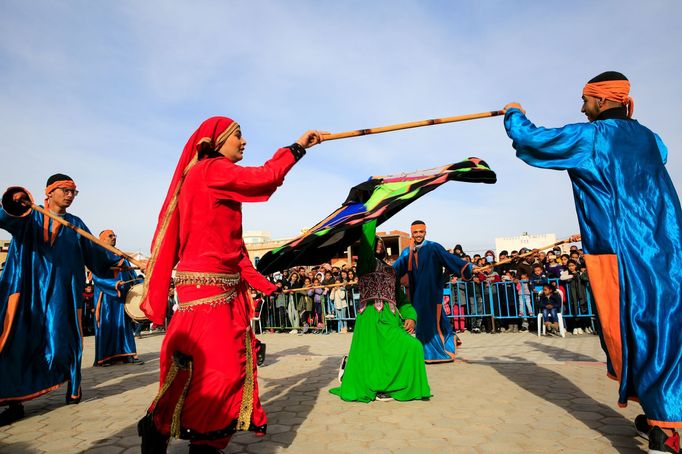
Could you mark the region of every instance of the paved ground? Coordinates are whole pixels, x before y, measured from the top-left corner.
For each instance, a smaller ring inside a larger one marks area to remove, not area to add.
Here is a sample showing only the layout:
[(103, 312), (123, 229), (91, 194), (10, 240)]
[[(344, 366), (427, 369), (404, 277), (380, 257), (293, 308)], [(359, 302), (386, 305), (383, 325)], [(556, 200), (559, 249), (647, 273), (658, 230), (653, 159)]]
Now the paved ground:
[[(621, 453), (646, 451), (644, 441), (634, 436), (631, 421), (640, 409), (635, 403), (621, 410), (616, 405), (617, 385), (605, 377), (604, 357), (594, 335), (540, 338), (529, 334), (463, 335), (464, 344), (457, 363), (426, 366), (433, 395), (430, 401), (406, 402), (344, 403), (327, 391), (336, 384), (338, 362), (350, 345), (351, 335), (312, 335), (266, 334), (260, 338), (267, 343), (268, 357), (259, 374), (261, 397), (269, 418), (268, 435), (260, 439), (247, 433), (236, 435), (226, 452), (269, 453), (281, 452), (304, 453), (429, 453)], [(140, 444), (134, 426), (154, 396), (158, 385), (158, 356), (162, 335), (153, 335), (138, 341), (138, 347), (146, 364), (91, 368), (94, 345), (92, 337), (85, 339), (83, 379), (84, 401), (78, 406), (63, 406), (64, 392), (60, 389), (26, 404), (27, 417), (11, 426), (0, 428), (0, 453), (138, 453)], [(169, 453), (186, 453), (186, 442), (173, 441)]]

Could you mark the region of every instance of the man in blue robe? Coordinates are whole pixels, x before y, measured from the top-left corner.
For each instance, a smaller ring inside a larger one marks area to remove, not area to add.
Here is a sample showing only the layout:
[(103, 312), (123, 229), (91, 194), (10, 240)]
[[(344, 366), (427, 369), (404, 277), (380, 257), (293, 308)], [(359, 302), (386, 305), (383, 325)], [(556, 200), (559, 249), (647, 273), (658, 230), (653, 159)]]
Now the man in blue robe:
[[(107, 271), (103, 276), (92, 276), (95, 287), (94, 299), (95, 303), (95, 355), (94, 366), (106, 366), (116, 362), (134, 363), (142, 364), (137, 355), (132, 322), (124, 310), (127, 293), (131, 286), (143, 282), (132, 270), (129, 262), (124, 259), (120, 259), (115, 268)], [(99, 234), (99, 239), (112, 246), (116, 246), (117, 235), (111, 230), (104, 230)]]
[(398, 276), (408, 275), (410, 300), (417, 313), (416, 337), (421, 341), (424, 347), (424, 357), (426, 363), (452, 362), (455, 358), (455, 344), (452, 326), (443, 307), (443, 267), (457, 276), (468, 278), (472, 276), (473, 265), (450, 253), (440, 244), (425, 240), (426, 228), (424, 221), (414, 221), (411, 226), (411, 246), (403, 250), (400, 256), (393, 265)]
[[(3, 196), (0, 211), (0, 227), (11, 233), (13, 237), (9, 250), (5, 267), (0, 278), (0, 406), (9, 405), (0, 415), (0, 425), (10, 424), (24, 416), (22, 402), (35, 398), (67, 383), (66, 404), (77, 403), (81, 400), (82, 314), (82, 295), (85, 284), (85, 266), (98, 275), (114, 263), (104, 250), (70, 229), (30, 208), (31, 195), (28, 191), (19, 187), (10, 187)], [(45, 208), (83, 230), (88, 229), (79, 218), (66, 212), (78, 192), (72, 178), (62, 174), (55, 174), (47, 180)]]
[(629, 95), (629, 81), (619, 72), (606, 72), (590, 80), (583, 90), (583, 108), (590, 123), (571, 124), (557, 129), (537, 127), (528, 120), (521, 106), (515, 103), (506, 106), (505, 127), (519, 158), (532, 166), (567, 171), (572, 183), (577, 213), (590, 283), (598, 311), (608, 360), (608, 375), (620, 382), (618, 404), (624, 407), (629, 399), (639, 401), (652, 428), (648, 434), (650, 452), (679, 452), (679, 436), (674, 429), (682, 427), (682, 233), (682, 212), (678, 196), (666, 169), (667, 148), (656, 134), (632, 119), (633, 102)]

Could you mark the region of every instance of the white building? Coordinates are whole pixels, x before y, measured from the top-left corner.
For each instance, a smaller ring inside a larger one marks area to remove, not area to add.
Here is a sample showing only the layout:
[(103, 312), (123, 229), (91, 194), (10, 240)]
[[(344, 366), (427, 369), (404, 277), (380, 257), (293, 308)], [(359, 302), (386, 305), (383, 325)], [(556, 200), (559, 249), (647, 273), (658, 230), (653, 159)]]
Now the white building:
[[(505, 250), (509, 253), (514, 250), (519, 250), (522, 248), (526, 248), (530, 249), (541, 248), (556, 242), (556, 234), (552, 233), (544, 234), (529, 234), (525, 232), (518, 236), (506, 237), (495, 237), (496, 256), (499, 256), (500, 251)], [(569, 250), (567, 246), (565, 250)]]
[(259, 231), (253, 230), (245, 231), (243, 234), (244, 243), (247, 245), (252, 245), (266, 243), (272, 241), (272, 237), (270, 232), (266, 231), (258, 230)]

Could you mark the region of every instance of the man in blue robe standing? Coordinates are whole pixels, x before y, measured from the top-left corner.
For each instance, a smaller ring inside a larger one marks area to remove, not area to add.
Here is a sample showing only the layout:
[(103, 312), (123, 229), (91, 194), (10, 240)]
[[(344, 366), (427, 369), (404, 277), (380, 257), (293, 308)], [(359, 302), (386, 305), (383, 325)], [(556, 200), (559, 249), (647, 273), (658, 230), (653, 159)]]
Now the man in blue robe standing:
[[(96, 274), (100, 274), (114, 264), (106, 251), (70, 229), (30, 208), (31, 194), (21, 187), (11, 187), (3, 194), (0, 212), (0, 227), (11, 233), (13, 237), (9, 250), (5, 267), (0, 278), (0, 406), (9, 405), (0, 415), (0, 425), (7, 425), (23, 417), (24, 413), (22, 402), (38, 397), (67, 383), (66, 404), (79, 403), (81, 399), (82, 315), (82, 295), (85, 284), (85, 266)], [(72, 178), (62, 174), (55, 174), (47, 180), (45, 209), (84, 230), (88, 229), (81, 219), (66, 212), (78, 193)]]
[[(95, 303), (95, 355), (94, 366), (108, 366), (115, 362), (133, 363), (142, 364), (137, 355), (132, 322), (125, 312), (125, 302), (128, 291), (133, 285), (142, 282), (142, 278), (138, 278), (132, 270), (129, 261), (120, 258), (116, 267), (101, 276), (92, 276), (95, 287), (94, 299)], [(112, 246), (116, 246), (117, 237), (113, 230), (104, 230), (99, 234), (99, 239)]]
[(644, 411), (635, 421), (640, 433), (648, 431), (649, 452), (679, 452), (679, 436), (674, 429), (682, 427), (682, 290), (682, 211), (677, 193), (666, 169), (667, 148), (657, 135), (632, 118), (634, 103), (629, 96), (630, 84), (625, 76), (616, 72), (606, 72), (590, 80), (583, 89), (583, 111), (590, 123), (571, 124), (557, 129), (537, 127), (529, 121), (520, 105), (515, 103), (506, 106), (505, 127), (519, 158), (532, 166), (567, 171), (572, 183), (577, 213), (591, 288), (597, 305), (608, 362), (608, 375), (619, 382), (619, 405), (625, 406), (628, 400), (639, 401)]
[(443, 267), (459, 277), (472, 278), (473, 265), (450, 253), (440, 244), (425, 240), (426, 232), (426, 224), (422, 221), (414, 221), (411, 226), (411, 246), (403, 250), (400, 256), (393, 265), (398, 277), (408, 274), (410, 300), (417, 313), (416, 337), (421, 341), (424, 347), (424, 357), (426, 363), (454, 362), (456, 350), (452, 326), (443, 307)]

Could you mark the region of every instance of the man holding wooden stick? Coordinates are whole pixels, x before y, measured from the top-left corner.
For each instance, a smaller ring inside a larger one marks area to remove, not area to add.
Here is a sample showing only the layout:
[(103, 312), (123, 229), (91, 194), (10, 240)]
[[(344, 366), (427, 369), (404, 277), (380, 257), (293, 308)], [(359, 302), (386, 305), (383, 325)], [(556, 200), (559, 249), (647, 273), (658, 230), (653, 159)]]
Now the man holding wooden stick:
[(674, 429), (682, 427), (682, 268), (682, 211), (678, 196), (666, 169), (667, 149), (658, 136), (632, 118), (634, 103), (629, 95), (630, 83), (623, 74), (610, 71), (593, 78), (583, 87), (583, 111), (590, 123), (573, 124), (554, 129), (537, 127), (529, 121), (520, 105), (513, 103), (506, 106), (505, 127), (519, 158), (533, 166), (567, 171), (572, 183), (590, 283), (598, 309), (608, 361), (608, 375), (620, 382), (618, 405), (625, 406), (629, 400), (640, 401), (645, 414), (635, 419), (638, 431), (649, 437), (649, 452), (679, 452), (679, 436)]
[(47, 181), (45, 192), (45, 208), (50, 216), (31, 208), (32, 198), (28, 191), (20, 187), (10, 187), (3, 196), (0, 212), (0, 227), (11, 233), (13, 237), (4, 271), (0, 277), (0, 405), (10, 405), (0, 416), (0, 425), (7, 425), (23, 417), (24, 413), (22, 402), (38, 397), (67, 383), (66, 404), (79, 403), (81, 399), (82, 311), (86, 266), (95, 274), (103, 274), (118, 260), (74, 230), (65, 228), (51, 217), (58, 218), (87, 232), (87, 228), (80, 218), (66, 212), (78, 193), (74, 181), (66, 175), (54, 174)]

